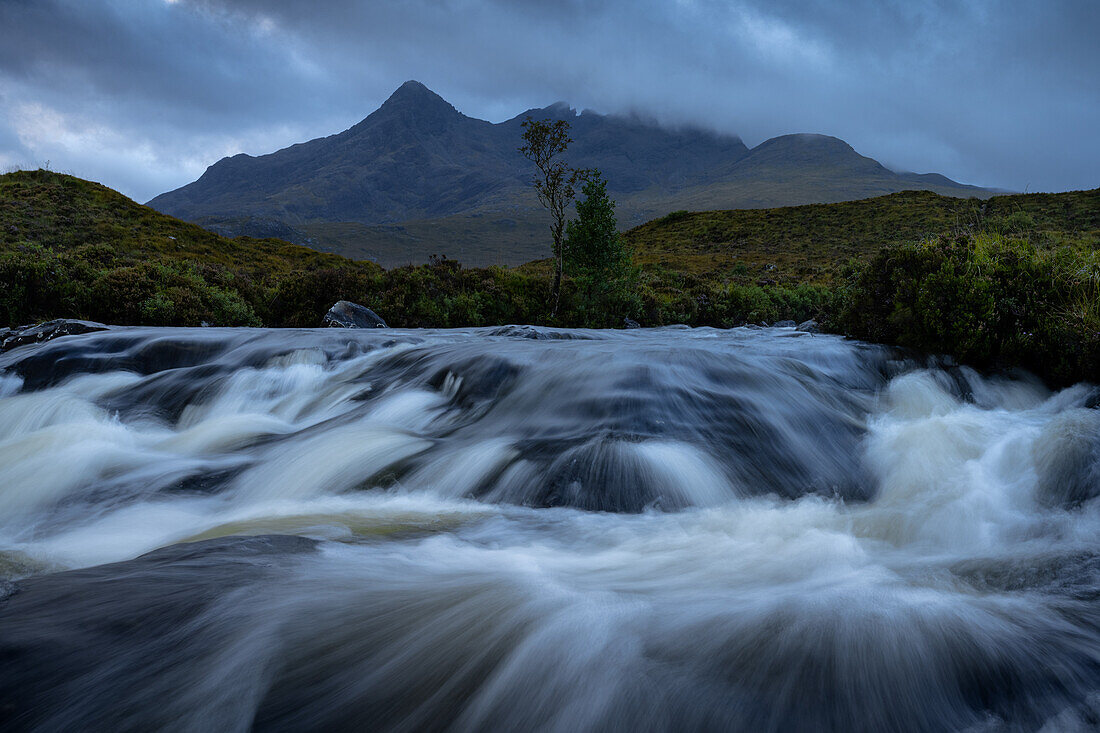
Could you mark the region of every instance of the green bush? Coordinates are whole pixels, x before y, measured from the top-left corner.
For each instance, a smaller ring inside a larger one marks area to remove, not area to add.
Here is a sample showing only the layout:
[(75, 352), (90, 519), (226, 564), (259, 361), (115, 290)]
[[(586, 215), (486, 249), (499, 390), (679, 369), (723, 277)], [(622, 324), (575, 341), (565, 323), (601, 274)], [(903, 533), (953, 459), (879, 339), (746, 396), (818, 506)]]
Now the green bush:
[(79, 318), (84, 311), (88, 298), (87, 289), (90, 282), (95, 276), (95, 271), (78, 260), (56, 255), (53, 251), (37, 245), (26, 244), (13, 251), (0, 253), (0, 316), (7, 325), (20, 325), (56, 317), (60, 314), (71, 314)]
[(883, 250), (866, 264), (850, 268), (846, 285), (841, 289), (834, 327), (859, 338), (950, 354), (961, 361), (981, 367), (1023, 366), (1060, 385), (1100, 375), (1100, 315), (1097, 311), (1100, 266), (1095, 249), (1084, 247), (1038, 248), (1028, 241), (991, 232), (935, 238), (924, 243)]
[(261, 323), (252, 307), (236, 293), (210, 284), (197, 272), (185, 266), (171, 266), (153, 263), (142, 264), (105, 271), (91, 286), (91, 301), (87, 309), (89, 317), (103, 322), (159, 326), (177, 326), (198, 325), (204, 322), (218, 326), (257, 326)]
[(332, 267), (324, 267), (305, 271), (293, 271), (282, 277), (274, 285), (272, 298), (260, 309), (267, 325), (306, 328), (320, 326), (326, 312), (337, 300), (346, 300), (366, 304), (371, 303), (379, 288), (378, 280), (363, 271)]

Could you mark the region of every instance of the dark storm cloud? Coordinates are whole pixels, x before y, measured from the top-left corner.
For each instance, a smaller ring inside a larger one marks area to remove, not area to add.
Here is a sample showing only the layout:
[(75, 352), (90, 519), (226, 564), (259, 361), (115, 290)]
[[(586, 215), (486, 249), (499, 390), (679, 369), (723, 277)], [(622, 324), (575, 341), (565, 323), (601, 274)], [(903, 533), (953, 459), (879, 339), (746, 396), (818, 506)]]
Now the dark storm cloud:
[(831, 2), (679, 0), (454, 0), (271, 2), (256, 0), (0, 1), (0, 165), (35, 164), (49, 158), (55, 167), (102, 180), (142, 199), (192, 179), (217, 158), (240, 151), (258, 153), (345, 128), (370, 112), (403, 80), (417, 77), (469, 115), (499, 120), (558, 99), (604, 112), (635, 111), (673, 123), (690, 123), (741, 134), (750, 145), (782, 133), (808, 131), (838, 135), (861, 151), (897, 168), (941, 172), (964, 181), (1018, 189), (1055, 190), (1100, 186), (1100, 97), (1099, 2)]

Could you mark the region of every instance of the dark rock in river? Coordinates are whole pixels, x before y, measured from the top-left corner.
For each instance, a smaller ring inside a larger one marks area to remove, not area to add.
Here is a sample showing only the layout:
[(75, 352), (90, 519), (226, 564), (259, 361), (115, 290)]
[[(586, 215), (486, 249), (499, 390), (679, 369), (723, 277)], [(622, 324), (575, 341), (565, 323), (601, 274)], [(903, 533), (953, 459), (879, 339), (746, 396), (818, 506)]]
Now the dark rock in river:
[(774, 325), (775, 328), (794, 328), (797, 324), (792, 320), (780, 320), (782, 321), (777, 321)]
[(363, 306), (347, 301), (342, 300), (335, 303), (326, 314), (322, 323), (322, 327), (351, 328), (387, 328), (388, 326), (384, 320), (371, 310)]
[(1075, 409), (1066, 412), (1054, 418), (1047, 424), (1033, 448), (1033, 457), (1038, 474), (1037, 497), (1042, 504), (1053, 507), (1074, 508), (1100, 495), (1100, 409)]
[(630, 329), (636, 329), (641, 328), (640, 324), (636, 321), (629, 318), (624, 318), (623, 322), (625, 328)]
[(567, 330), (538, 327), (527, 325), (507, 325), (496, 328), (489, 332), (489, 336), (498, 336), (536, 340), (592, 340), (596, 338), (590, 334)]
[(819, 333), (819, 327), (816, 320), (811, 319), (801, 323), (797, 326), (797, 330), (800, 331), (810, 333)]
[(0, 351), (6, 351), (23, 345), (42, 342), (63, 336), (107, 330), (108, 326), (96, 322), (66, 319), (58, 319), (35, 325), (29, 325), (14, 329), (3, 329), (0, 333)]
[[(181, 636), (212, 654), (219, 643), (206, 632), (192, 630), (200, 626), (204, 615), (231, 594), (274, 576), (303, 556), (316, 552), (317, 541), (295, 536), (265, 535), (250, 537), (229, 537), (170, 546), (125, 562), (19, 580), (0, 608), (0, 728), (7, 730), (43, 730), (169, 728), (178, 722), (179, 711), (164, 706), (183, 685), (196, 683), (188, 677)], [(143, 670), (140, 681), (132, 672), (138, 659)], [(108, 656), (115, 663), (102, 666)], [(110, 691), (128, 690), (124, 696)]]

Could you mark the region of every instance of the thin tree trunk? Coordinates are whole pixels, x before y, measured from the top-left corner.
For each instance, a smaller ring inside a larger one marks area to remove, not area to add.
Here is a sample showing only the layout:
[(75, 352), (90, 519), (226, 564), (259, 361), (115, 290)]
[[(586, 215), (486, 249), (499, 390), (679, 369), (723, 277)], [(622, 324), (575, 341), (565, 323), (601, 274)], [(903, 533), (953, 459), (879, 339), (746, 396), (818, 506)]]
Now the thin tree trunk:
[(561, 285), (563, 274), (563, 257), (558, 257), (556, 262), (553, 289), (553, 295), (554, 303), (551, 315), (551, 318), (556, 318), (560, 303), (560, 297)]

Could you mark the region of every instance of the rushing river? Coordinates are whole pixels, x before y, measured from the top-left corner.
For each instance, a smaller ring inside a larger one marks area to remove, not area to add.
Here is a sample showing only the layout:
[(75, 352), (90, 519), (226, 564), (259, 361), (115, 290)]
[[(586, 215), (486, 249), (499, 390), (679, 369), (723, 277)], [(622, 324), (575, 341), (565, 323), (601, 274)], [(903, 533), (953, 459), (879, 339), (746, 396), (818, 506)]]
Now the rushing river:
[(1086, 384), (1053, 393), (1029, 378), (995, 378), (864, 344), (781, 329), (572, 331), (511, 327), (452, 331), (119, 329), (15, 349), (0, 358), (0, 727), (12, 730), (293, 730), (310, 729), (888, 731), (1085, 731), (1100, 725), (1100, 394)]

